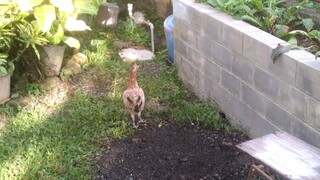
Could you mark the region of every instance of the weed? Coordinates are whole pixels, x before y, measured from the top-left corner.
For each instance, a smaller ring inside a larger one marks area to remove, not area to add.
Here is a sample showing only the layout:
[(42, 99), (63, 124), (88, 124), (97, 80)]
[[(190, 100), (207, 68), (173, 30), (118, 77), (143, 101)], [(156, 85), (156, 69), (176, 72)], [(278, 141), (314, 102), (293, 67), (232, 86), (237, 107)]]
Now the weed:
[(35, 83), (28, 83), (25, 88), (28, 95), (32, 95), (34, 96), (39, 95), (44, 91), (40, 89), (39, 84)]

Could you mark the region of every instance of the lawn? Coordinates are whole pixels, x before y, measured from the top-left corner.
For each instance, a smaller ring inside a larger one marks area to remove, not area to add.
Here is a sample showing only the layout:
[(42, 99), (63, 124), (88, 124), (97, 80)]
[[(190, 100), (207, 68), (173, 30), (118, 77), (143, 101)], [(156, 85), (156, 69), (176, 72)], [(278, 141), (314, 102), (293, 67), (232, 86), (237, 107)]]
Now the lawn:
[[(89, 60), (89, 64), (83, 68), (81, 74), (72, 76), (60, 76), (63, 82), (50, 90), (44, 90), (36, 83), (27, 84), (25, 89), (11, 93), (20, 94), (18, 98), (0, 106), (0, 115), (2, 127), (0, 131), (0, 179), (90, 179), (92, 174), (93, 158), (108, 147), (112, 139), (124, 138), (131, 135), (135, 132), (130, 123), (130, 115), (124, 111), (122, 101), (122, 93), (126, 88), (128, 81), (128, 73), (133, 63), (121, 60), (117, 54), (119, 50), (114, 48), (112, 44), (116, 40), (133, 41), (139, 45), (150, 46), (150, 39), (147, 29), (140, 27), (130, 26), (126, 19), (121, 19), (116, 29), (101, 30), (97, 29), (80, 35), (82, 45), (80, 52), (86, 54)], [(183, 86), (177, 75), (177, 71), (174, 65), (167, 65), (167, 51), (156, 44), (156, 57), (153, 61), (137, 62), (140, 66), (138, 77), (139, 85), (145, 90), (147, 105), (141, 116), (153, 117), (160, 126), (166, 117), (182, 124), (200, 124), (215, 129), (221, 129), (231, 132), (232, 128), (219, 116), (217, 106), (208, 103), (202, 102)], [(149, 104), (165, 104), (165, 108), (154, 107)], [(156, 20), (156, 28), (161, 29), (162, 21)], [(163, 30), (156, 33), (160, 39), (164, 37)]]

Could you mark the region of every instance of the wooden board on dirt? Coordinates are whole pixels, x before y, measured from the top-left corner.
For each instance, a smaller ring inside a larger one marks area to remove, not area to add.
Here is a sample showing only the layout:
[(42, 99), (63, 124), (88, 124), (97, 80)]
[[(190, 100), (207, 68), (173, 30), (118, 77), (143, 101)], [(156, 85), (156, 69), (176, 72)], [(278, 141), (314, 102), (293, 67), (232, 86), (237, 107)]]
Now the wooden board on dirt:
[(281, 174), (285, 177), (290, 179), (297, 180), (305, 179), (312, 180), (320, 180), (320, 149), (310, 145), (307, 143), (287, 133), (283, 132), (278, 132), (276, 133), (267, 135), (241, 143), (237, 147), (257, 159), (261, 161), (274, 170)]

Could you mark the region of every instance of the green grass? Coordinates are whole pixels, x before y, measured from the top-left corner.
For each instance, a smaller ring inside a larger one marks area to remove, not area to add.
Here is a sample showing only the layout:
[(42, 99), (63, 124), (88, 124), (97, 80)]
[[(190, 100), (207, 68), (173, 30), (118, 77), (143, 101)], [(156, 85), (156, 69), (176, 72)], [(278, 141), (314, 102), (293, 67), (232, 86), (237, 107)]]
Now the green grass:
[[(117, 50), (112, 48), (112, 40), (129, 40), (136, 37), (136, 42), (143, 43), (150, 42), (148, 36), (138, 26), (130, 30), (125, 21), (120, 23), (116, 30), (87, 32), (81, 51), (88, 56), (90, 64), (85, 70), (96, 69), (95, 78), (106, 77), (101, 83), (108, 83), (106, 96), (90, 96), (80, 89), (72, 96), (68, 97), (60, 104), (41, 103), (37, 100), (45, 97), (48, 92), (40, 90), (36, 84), (30, 84), (26, 86), (27, 94), (33, 98), (33, 104), (31, 108), (17, 105), (0, 105), (0, 114), (4, 114), (7, 120), (4, 128), (0, 129), (0, 179), (90, 179), (91, 169), (94, 156), (108, 146), (110, 138), (120, 138), (130, 135), (134, 131), (129, 124), (129, 115), (124, 112), (121, 96), (127, 85), (128, 73), (132, 63), (124, 62), (117, 57)], [(230, 127), (218, 115), (218, 107), (202, 102), (193, 98), (189, 99), (192, 95), (183, 85), (179, 79), (175, 67), (166, 65), (166, 50), (156, 52), (156, 60), (147, 62), (138, 62), (140, 69), (138, 76), (139, 85), (144, 89), (147, 99), (153, 99), (160, 102), (165, 102), (169, 108), (159, 109), (146, 108), (142, 115), (147, 114), (153, 118), (161, 120), (164, 115), (182, 124), (197, 123), (216, 129), (222, 129), (230, 131)], [(147, 67), (149, 63), (154, 63), (161, 69), (157, 75), (150, 74)]]

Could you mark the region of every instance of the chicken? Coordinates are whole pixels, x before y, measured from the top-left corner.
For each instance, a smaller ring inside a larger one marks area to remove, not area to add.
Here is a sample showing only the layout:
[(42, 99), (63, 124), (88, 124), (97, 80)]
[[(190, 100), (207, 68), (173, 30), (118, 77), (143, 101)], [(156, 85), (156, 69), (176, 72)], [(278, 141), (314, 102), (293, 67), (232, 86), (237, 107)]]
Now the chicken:
[(134, 64), (131, 70), (130, 75), (129, 85), (128, 88), (124, 91), (123, 96), (124, 105), (127, 112), (128, 111), (131, 115), (131, 116), (133, 123), (133, 127), (135, 128), (139, 127), (138, 126), (135, 121), (135, 116), (137, 115), (139, 119), (138, 125), (141, 122), (145, 122), (141, 117), (141, 113), (144, 108), (145, 104), (145, 97), (143, 89), (139, 87), (137, 81), (136, 77), (139, 66), (136, 64)]

